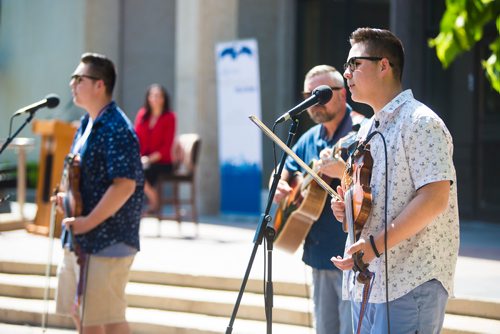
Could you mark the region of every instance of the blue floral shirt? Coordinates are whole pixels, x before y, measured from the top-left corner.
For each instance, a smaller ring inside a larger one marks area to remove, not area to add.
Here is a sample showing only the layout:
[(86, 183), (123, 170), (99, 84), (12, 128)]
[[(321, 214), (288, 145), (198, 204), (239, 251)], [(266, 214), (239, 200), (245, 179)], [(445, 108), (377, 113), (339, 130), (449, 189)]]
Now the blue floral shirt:
[[(115, 178), (124, 178), (136, 180), (136, 188), (134, 193), (120, 209), (112, 216), (87, 233), (76, 236), (76, 240), (85, 253), (94, 254), (107, 247), (121, 243), (125, 244), (139, 250), (139, 227), (143, 202), (144, 175), (140, 159), (139, 144), (131, 122), (115, 102), (111, 102), (94, 121), (90, 135), (80, 150), (81, 160), (80, 190), (83, 206), (83, 216), (88, 215), (98, 203)], [(87, 113), (82, 119), (80, 127), (76, 134), (74, 142), (82, 135), (89, 121), (89, 117)]]

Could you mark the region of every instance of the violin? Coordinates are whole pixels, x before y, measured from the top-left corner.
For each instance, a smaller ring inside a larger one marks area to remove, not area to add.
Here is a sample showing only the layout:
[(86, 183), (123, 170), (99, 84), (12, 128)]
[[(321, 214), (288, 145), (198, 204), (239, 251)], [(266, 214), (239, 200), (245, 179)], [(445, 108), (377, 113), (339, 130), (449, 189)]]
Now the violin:
[[(82, 215), (83, 208), (80, 190), (80, 156), (77, 154), (68, 154), (65, 159), (63, 173), (59, 190), (66, 193), (63, 199), (63, 209), (65, 217), (77, 217)], [(83, 309), (80, 316), (78, 310), (82, 302), (83, 295), (85, 288), (85, 279), (88, 255), (83, 252), (76, 240), (72, 228), (68, 231), (66, 231), (71, 239), (71, 249), (75, 254), (77, 259), (77, 263), (80, 267), (74, 310), (75, 316), (81, 320), (83, 317)]]
[[(353, 244), (359, 239), (363, 227), (367, 220), (371, 210), (372, 198), (370, 185), (372, 166), (373, 168), (373, 159), (370, 153), (369, 145), (363, 142), (358, 144), (356, 148), (348, 159), (342, 180), (341, 185), (344, 191), (344, 199), (346, 214), (346, 218), (344, 222), (344, 231), (348, 232), (350, 242)], [(368, 264), (365, 264), (362, 259), (363, 253), (359, 251), (351, 255), (354, 261), (353, 270), (359, 272), (357, 279), (359, 283), (368, 284), (373, 274), (368, 270)]]
[(65, 217), (74, 217), (82, 215), (82, 202), (79, 189), (80, 175), (80, 157), (76, 154), (68, 154), (65, 159), (64, 164), (64, 168), (61, 182), (60, 191), (65, 192), (66, 195), (63, 201), (63, 208)]

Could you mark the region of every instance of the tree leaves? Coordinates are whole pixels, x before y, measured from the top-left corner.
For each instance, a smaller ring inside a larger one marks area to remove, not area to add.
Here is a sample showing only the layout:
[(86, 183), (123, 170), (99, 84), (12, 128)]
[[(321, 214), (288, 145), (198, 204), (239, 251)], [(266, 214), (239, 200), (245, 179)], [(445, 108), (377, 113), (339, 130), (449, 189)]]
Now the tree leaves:
[[(433, 39), (429, 39), (429, 47), (436, 47), (436, 54), (445, 69), (462, 53), (469, 51), (478, 41), (482, 39), (484, 27), (492, 21), (496, 21), (496, 28), (500, 36), (500, 0), (446, 0), (446, 10), (440, 22), (440, 33)], [(480, 61), (485, 70), (485, 74), (495, 90), (500, 93), (500, 37), (499, 36), (490, 44), (489, 48), (492, 52), (488, 59)]]

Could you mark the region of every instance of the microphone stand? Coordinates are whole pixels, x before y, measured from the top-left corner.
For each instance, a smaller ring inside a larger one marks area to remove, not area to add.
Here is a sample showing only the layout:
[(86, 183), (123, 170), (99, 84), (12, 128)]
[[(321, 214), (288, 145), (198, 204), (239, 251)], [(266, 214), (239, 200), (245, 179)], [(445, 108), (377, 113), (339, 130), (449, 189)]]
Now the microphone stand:
[[(274, 238), (276, 233), (273, 226), (269, 224), (273, 219), (269, 214), (271, 209), (272, 203), (285, 163), (287, 157), (287, 153), (283, 152), (278, 170), (273, 174), (273, 182), (269, 192), (267, 204), (265, 211), (261, 216), (254, 238), (254, 246), (251, 255), (239, 292), (231, 317), (229, 324), (226, 330), (226, 334), (231, 334), (236, 316), (249, 276), (251, 268), (253, 264), (258, 246), (261, 244), (264, 237), (266, 238), (267, 254), (267, 277), (264, 294), (267, 334), (272, 334), (272, 319), (273, 297), (272, 268), (272, 255)], [(297, 131), (298, 125), (298, 119), (294, 117), (291, 124), (286, 144), (289, 148)]]
[[(34, 115), (34, 111), (32, 112), (30, 112), (28, 117), (26, 118), (24, 122), (17, 130), (13, 135), (8, 137), (0, 150), (0, 154), (5, 150), (10, 143), (29, 122), (33, 119)], [(12, 119), (15, 115), (14, 114), (11, 118), (12, 121)]]

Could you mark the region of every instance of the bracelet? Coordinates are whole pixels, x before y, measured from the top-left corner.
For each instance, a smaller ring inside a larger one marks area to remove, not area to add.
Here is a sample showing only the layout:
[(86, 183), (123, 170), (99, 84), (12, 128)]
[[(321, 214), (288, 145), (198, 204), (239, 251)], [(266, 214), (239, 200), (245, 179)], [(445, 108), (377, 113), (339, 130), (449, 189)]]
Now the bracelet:
[(373, 235), (370, 235), (369, 240), (370, 238), (370, 243), (376, 257), (379, 258), (381, 254), (379, 252), (377, 249), (375, 244)]

